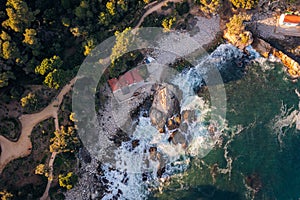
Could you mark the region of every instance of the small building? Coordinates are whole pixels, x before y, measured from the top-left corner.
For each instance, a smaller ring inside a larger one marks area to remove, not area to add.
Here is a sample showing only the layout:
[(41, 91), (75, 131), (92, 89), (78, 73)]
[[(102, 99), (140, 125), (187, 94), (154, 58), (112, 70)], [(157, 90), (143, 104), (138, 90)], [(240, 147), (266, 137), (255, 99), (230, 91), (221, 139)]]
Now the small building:
[(300, 16), (296, 15), (284, 14), (282, 14), (279, 19), (279, 25), (282, 26), (293, 27), (300, 26)]
[(135, 69), (129, 71), (124, 74), (117, 79), (118, 78), (113, 78), (109, 80), (108, 81), (108, 82), (113, 93), (114, 93), (119, 90), (121, 90), (123, 94), (126, 94), (130, 92), (129, 87), (133, 86), (135, 84), (140, 82), (144, 82), (144, 80), (140, 74), (138, 69), (135, 68)]

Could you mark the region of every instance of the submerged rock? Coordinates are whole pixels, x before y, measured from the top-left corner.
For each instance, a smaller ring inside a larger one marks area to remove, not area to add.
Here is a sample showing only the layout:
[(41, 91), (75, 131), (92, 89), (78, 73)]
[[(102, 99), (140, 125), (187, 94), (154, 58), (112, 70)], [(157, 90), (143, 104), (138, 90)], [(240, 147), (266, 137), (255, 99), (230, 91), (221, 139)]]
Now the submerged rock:
[(257, 176), (259, 175), (255, 173), (250, 175), (249, 175), (245, 177), (245, 181), (247, 186), (254, 190), (256, 192), (258, 192), (262, 186), (262, 184), (259, 176)]
[(184, 149), (187, 146), (185, 137), (184, 136), (180, 131), (176, 131), (174, 132), (170, 135), (170, 136), (168, 140), (170, 142), (171, 142), (171, 140), (174, 145), (181, 144)]

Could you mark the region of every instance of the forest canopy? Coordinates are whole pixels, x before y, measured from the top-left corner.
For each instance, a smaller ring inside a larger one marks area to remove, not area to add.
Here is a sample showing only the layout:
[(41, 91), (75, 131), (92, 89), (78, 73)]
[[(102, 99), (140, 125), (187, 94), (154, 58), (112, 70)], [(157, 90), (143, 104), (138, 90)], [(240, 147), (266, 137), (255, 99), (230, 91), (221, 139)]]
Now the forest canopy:
[[(107, 0), (102, 1), (86, 0), (61, 0), (54, 4), (51, 0), (35, 0), (31, 1), (19, 0), (9, 0), (5, 1), (1, 1), (0, 12), (0, 21), (1, 25), (0, 36), (0, 89), (1, 97), (9, 99), (15, 87), (22, 87), (26, 84), (43, 84), (50, 88), (58, 89), (72, 78), (76, 73), (85, 56), (89, 55), (92, 49), (102, 41), (111, 36), (116, 32), (121, 32), (127, 28), (134, 26), (141, 13), (143, 7), (151, 1)], [(20, 99), (22, 94), (14, 95), (13, 96)]]

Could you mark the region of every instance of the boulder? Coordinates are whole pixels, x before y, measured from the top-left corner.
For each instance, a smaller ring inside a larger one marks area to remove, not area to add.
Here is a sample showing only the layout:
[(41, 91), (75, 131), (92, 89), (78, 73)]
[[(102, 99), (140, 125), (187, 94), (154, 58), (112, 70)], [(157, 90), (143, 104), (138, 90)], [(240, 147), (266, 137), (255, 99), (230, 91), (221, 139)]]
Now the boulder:
[(165, 161), (163, 157), (160, 152), (157, 151), (157, 147), (150, 147), (149, 150), (149, 155), (150, 159), (154, 161), (158, 161), (159, 163), (158, 167), (157, 168), (157, 177), (159, 177), (160, 178), (165, 171)]
[(176, 94), (175, 96), (175, 88), (170, 85), (166, 85), (168, 86), (161, 86), (157, 89), (155, 94), (154, 95), (154, 99), (152, 105), (150, 109), (150, 114), (149, 114), (152, 125), (156, 127), (161, 133), (164, 132), (164, 128), (166, 123), (167, 123), (167, 120), (173, 116), (178, 115), (180, 112), (180, 104)]
[(155, 160), (156, 160), (157, 148), (158, 147), (150, 147), (149, 149), (150, 159)]
[(268, 43), (261, 39), (257, 38), (255, 38), (254, 43), (253, 41), (252, 47), (259, 53), (266, 58), (268, 58), (270, 53), (272, 49), (272, 46)]
[(120, 147), (122, 143), (122, 142), (126, 142), (130, 140), (130, 138), (127, 133), (122, 130), (123, 129), (118, 129), (116, 132), (116, 134), (111, 136), (109, 139), (114, 142), (114, 144), (118, 147)]
[(139, 140), (136, 139), (131, 141), (132, 149), (135, 149), (139, 144)]
[(188, 123), (191, 123), (195, 121), (196, 119), (195, 110), (186, 110), (182, 111), (181, 119), (182, 117), (181, 121)]
[(168, 119), (167, 124), (168, 131), (169, 130), (173, 130), (179, 128), (181, 122), (181, 118), (180, 114), (178, 114)]
[(181, 144), (183, 148), (186, 148), (187, 145), (185, 137), (180, 131), (174, 131), (170, 136), (168, 139), (168, 141), (173, 143), (174, 145)]
[(186, 143), (186, 141), (184, 136), (180, 131), (176, 131), (172, 134), (174, 134), (172, 140), (173, 144), (177, 145), (178, 144), (182, 144), (182, 145)]

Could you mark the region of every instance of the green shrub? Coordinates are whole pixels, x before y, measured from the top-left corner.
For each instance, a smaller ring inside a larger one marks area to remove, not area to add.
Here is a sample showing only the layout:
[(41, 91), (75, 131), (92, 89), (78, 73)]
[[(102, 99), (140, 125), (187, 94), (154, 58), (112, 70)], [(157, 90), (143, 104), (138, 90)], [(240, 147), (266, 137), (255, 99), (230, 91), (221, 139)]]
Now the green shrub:
[(228, 32), (231, 34), (237, 35), (243, 32), (245, 28), (245, 27), (243, 23), (243, 22), (245, 18), (243, 15), (234, 15), (226, 25)]
[(217, 12), (221, 6), (222, 2), (222, 0), (200, 0), (200, 10), (204, 12), (204, 13), (211, 14), (217, 13)]

